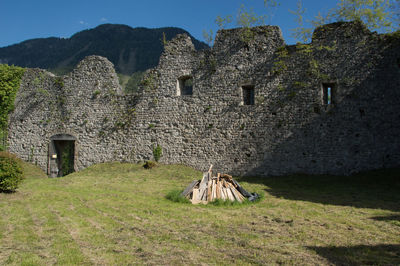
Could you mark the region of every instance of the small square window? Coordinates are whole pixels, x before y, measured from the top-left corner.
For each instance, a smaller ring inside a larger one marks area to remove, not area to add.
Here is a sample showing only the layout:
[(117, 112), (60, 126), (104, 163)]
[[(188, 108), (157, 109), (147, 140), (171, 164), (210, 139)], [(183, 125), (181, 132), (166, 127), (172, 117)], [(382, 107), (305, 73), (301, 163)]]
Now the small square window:
[(334, 103), (335, 101), (335, 87), (336, 87), (334, 83), (323, 83), (322, 86), (322, 92), (323, 104), (328, 105), (330, 105)]
[(255, 93), (254, 90), (254, 86), (252, 85), (248, 85), (246, 86), (242, 86), (242, 97), (243, 105), (254, 105), (254, 97)]
[(193, 93), (193, 78), (190, 76), (186, 76), (179, 78), (177, 84), (177, 94), (178, 96), (185, 95), (192, 95)]

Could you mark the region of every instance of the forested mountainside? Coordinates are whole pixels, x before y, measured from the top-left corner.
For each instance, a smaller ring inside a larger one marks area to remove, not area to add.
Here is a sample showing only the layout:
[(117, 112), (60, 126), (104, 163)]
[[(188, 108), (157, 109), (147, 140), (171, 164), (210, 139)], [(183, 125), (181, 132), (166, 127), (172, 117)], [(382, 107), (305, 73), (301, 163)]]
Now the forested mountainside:
[(186, 31), (180, 28), (170, 27), (153, 29), (143, 28), (133, 28), (127, 25), (111, 24), (104, 24), (95, 28), (82, 31), (75, 34), (69, 38), (59, 38), (53, 37), (27, 40), (18, 44), (0, 48), (0, 63), (4, 63), (24, 67), (47, 69), (59, 74), (63, 74), (71, 70), (79, 62), (88, 55), (99, 55), (108, 58), (115, 66), (117, 72), (126, 75), (130, 75), (135, 72), (139, 72), (156, 66), (163, 49), (163, 39), (170, 40), (178, 34), (185, 33), (191, 37), (196, 49), (204, 49), (208, 47), (205, 43), (199, 41), (193, 37)]

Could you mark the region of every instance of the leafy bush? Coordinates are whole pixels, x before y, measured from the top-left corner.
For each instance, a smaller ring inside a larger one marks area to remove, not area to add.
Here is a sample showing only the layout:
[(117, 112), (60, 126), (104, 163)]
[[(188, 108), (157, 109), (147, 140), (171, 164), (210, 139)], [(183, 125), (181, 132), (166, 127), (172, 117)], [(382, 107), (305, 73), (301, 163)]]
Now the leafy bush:
[(8, 115), (14, 108), (14, 102), (17, 91), (20, 85), (20, 81), (22, 76), (24, 72), (24, 69), (19, 67), (13, 66), (9, 66), (4, 64), (0, 64), (0, 131), (1, 139), (0, 150), (6, 150), (6, 144), (8, 121)]
[(7, 129), (0, 129), (0, 151), (5, 151), (7, 148)]
[(0, 152), (0, 191), (7, 192), (11, 192), (16, 190), (23, 179), (23, 175), (22, 166), (20, 160), (15, 156), (7, 152)]
[(4, 129), (7, 128), (8, 113), (12, 111), (14, 107), (14, 100), (18, 89), (20, 85), (20, 81), (22, 76), (24, 72), (24, 69), (19, 67), (0, 64), (0, 128)]
[(100, 90), (96, 90), (93, 92), (93, 96), (91, 97), (95, 98), (101, 93)]
[(161, 146), (157, 144), (157, 146), (153, 146), (153, 153), (154, 159), (157, 163), (158, 162), (162, 155), (162, 148)]
[(63, 88), (64, 86), (64, 82), (62, 77), (56, 77), (54, 81), (54, 84), (60, 88)]
[(146, 169), (151, 169), (157, 166), (157, 163), (153, 161), (146, 161), (144, 165), (142, 166)]
[(170, 191), (166, 196), (166, 199), (170, 200), (174, 202), (185, 203), (191, 203), (190, 200), (182, 196), (182, 190), (172, 190), (174, 191)]

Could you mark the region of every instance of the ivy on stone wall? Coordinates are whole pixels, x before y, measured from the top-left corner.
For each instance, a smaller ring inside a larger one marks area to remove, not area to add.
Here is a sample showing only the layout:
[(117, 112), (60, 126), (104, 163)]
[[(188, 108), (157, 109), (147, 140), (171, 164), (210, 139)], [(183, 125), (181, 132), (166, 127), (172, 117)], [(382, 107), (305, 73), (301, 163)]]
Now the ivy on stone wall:
[(322, 51), (329, 54), (335, 52), (337, 48), (335, 40), (332, 45), (333, 46), (327, 46), (323, 45), (315, 46), (311, 44), (304, 44), (298, 43), (296, 46), (296, 50), (298, 54), (308, 58), (309, 62), (307, 63), (309, 64), (307, 72), (310, 77), (315, 78), (321, 81), (324, 80), (329, 80), (330, 76), (322, 72), (322, 70), (319, 62), (314, 56), (314, 52), (316, 51), (320, 52)]
[(143, 77), (140, 85), (143, 86), (146, 91), (153, 91), (156, 89), (158, 82), (158, 77), (156, 72), (155, 71), (151, 71), (147, 73), (143, 76)]
[[(20, 82), (25, 70), (22, 68), (14, 66), (9, 66), (4, 64), (0, 64), (0, 127), (1, 135), (5, 138), (7, 132), (8, 122), (8, 114), (13, 110), (14, 106), (14, 102), (17, 91), (20, 85)], [(0, 149), (4, 149), (5, 144), (4, 141), (0, 144)]]
[(273, 74), (275, 75), (279, 75), (285, 72), (288, 68), (286, 64), (286, 60), (289, 56), (289, 54), (286, 46), (282, 46), (277, 49), (276, 54), (277, 55), (276, 59), (273, 64), (272, 71)]

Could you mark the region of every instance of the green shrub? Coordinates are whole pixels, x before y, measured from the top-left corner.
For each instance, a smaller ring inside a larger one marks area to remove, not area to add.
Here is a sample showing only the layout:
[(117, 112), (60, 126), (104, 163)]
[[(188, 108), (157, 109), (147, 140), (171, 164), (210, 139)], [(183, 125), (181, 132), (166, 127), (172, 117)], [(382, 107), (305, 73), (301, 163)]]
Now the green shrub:
[(153, 146), (153, 153), (154, 159), (157, 163), (158, 162), (162, 155), (162, 148), (161, 146), (157, 144), (157, 146)]
[(146, 169), (151, 169), (157, 166), (157, 163), (153, 161), (146, 161), (144, 165), (142, 166)]
[(246, 200), (242, 203), (238, 201), (233, 201), (220, 199), (216, 199), (211, 202), (208, 204), (215, 206), (238, 206), (242, 204), (247, 204), (249, 201)]
[(183, 196), (182, 195), (182, 190), (172, 190), (174, 191), (170, 191), (166, 196), (166, 199), (170, 200), (174, 202), (183, 203), (191, 203), (191, 201)]
[[(0, 130), (6, 132), (8, 125), (8, 115), (14, 108), (14, 102), (20, 83), (23, 74), (25, 70), (22, 68), (14, 66), (9, 66), (4, 64), (0, 64)], [(3, 142), (2, 144), (2, 149), (5, 149)]]
[(0, 151), (5, 151), (7, 148), (7, 133), (8, 135), (7, 129), (1, 129), (0, 127)]
[(93, 98), (96, 98), (99, 94), (100, 96), (101, 91), (100, 93), (100, 90), (95, 90), (93, 93)]
[(15, 156), (7, 152), (0, 152), (0, 191), (5, 192), (11, 192), (16, 190), (23, 179), (23, 175), (22, 166), (20, 160)]
[(64, 87), (64, 82), (62, 77), (56, 77), (54, 81), (54, 83), (57, 87), (62, 88)]

